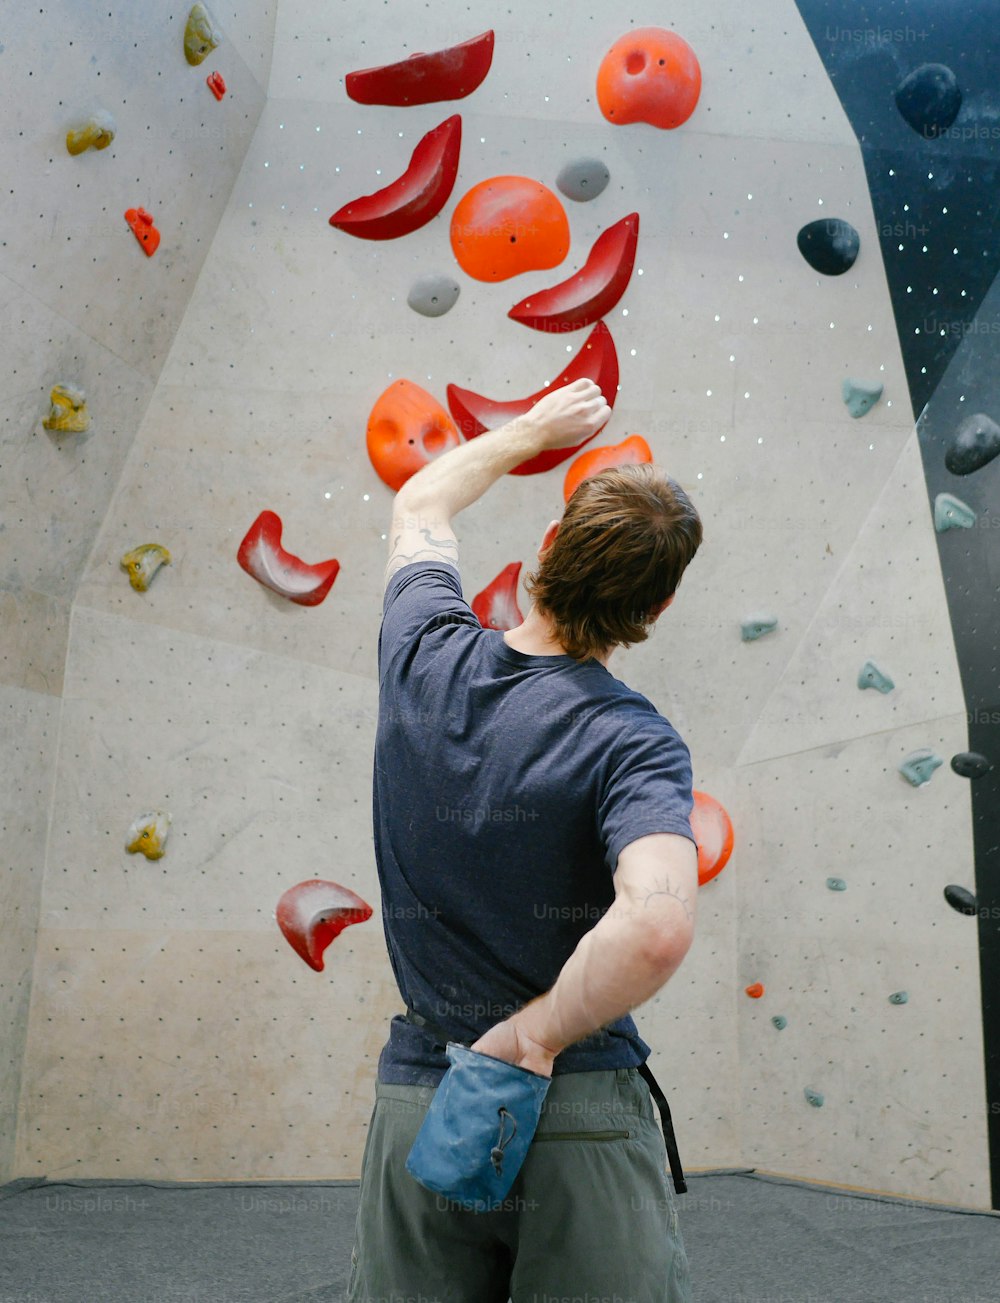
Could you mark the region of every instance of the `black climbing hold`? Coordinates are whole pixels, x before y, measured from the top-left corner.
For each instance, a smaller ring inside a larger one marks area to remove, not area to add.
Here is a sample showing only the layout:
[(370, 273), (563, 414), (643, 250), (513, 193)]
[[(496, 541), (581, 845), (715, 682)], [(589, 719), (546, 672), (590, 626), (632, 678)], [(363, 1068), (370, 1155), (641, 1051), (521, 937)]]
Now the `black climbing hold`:
[(839, 218), (818, 219), (806, 225), (799, 231), (797, 239), (799, 249), (806, 261), (816, 270), (826, 275), (841, 275), (852, 267), (860, 250), (860, 238), (856, 229), (849, 223)]
[(559, 173), (556, 179), (557, 186), (564, 195), (575, 201), (584, 202), (597, 197), (608, 185), (611, 173), (603, 162), (593, 159), (584, 159), (566, 164)]
[(958, 885), (950, 884), (944, 888), (945, 899), (953, 909), (965, 915), (974, 916), (978, 910), (977, 898), (966, 889)]
[(955, 75), (948, 66), (930, 62), (915, 69), (898, 86), (895, 93), (896, 105), (901, 115), (916, 132), (929, 139), (936, 138), (953, 123), (961, 107), (962, 95)]
[(958, 753), (951, 758), (951, 767), (956, 774), (974, 780), (982, 777), (991, 769), (991, 763), (987, 757), (977, 752)]
[(945, 461), (946, 468), (954, 475), (968, 475), (983, 467), (1000, 454), (1000, 426), (986, 415), (979, 413), (970, 416), (963, 422), (946, 454)]

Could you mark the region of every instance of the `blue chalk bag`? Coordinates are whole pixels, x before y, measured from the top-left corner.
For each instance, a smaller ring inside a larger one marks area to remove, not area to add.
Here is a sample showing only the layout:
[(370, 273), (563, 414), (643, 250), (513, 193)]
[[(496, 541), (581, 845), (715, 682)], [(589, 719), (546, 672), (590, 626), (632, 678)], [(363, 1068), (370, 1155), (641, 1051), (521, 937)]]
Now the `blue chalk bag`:
[(405, 1163), (406, 1170), (425, 1188), (462, 1204), (466, 1211), (493, 1211), (506, 1197), (522, 1165), (537, 1127), (551, 1079), (449, 1040), (445, 1049), (450, 1065), (443, 1076)]

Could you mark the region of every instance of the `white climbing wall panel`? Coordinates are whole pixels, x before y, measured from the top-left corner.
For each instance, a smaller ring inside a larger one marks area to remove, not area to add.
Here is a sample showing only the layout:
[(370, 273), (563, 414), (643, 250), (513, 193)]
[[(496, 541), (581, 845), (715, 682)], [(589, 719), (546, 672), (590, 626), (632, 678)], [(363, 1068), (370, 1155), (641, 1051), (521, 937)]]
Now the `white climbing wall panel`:
[[(905, 753), (929, 745), (945, 758), (966, 747), (964, 709), (903, 369), (860, 150), (792, 0), (737, 9), (682, 0), (668, 17), (700, 57), (705, 84), (697, 113), (676, 132), (606, 123), (593, 93), (599, 59), (624, 29), (667, 22), (661, 4), (637, 0), (626, 19), (611, 5), (280, 3), (269, 57), (273, 5), (211, 7), (227, 39), (199, 70), (175, 58), (183, 10), (133, 6), (113, 66), (134, 110), (117, 109), (122, 154), (60, 155), (60, 129), (76, 98), (33, 85), (7, 160), (25, 188), (12, 241), (0, 249), (0, 281), (34, 321), (8, 396), (22, 423), (10, 441), (20, 480), (60, 467), (59, 499), (18, 489), (18, 558), (5, 600), (40, 625), (72, 608), (59, 741), (36, 713), (22, 743), (56, 770), (13, 1174), (350, 1179), (359, 1173), (378, 1053), (399, 1003), (382, 940), (370, 822), (378, 630), (391, 496), (364, 451), (367, 412), (392, 379), (408, 377), (443, 400), (449, 381), (498, 398), (526, 395), (555, 377), (583, 337), (532, 333), (505, 316), (514, 301), (575, 271), (599, 233), (632, 210), (642, 215), (635, 276), (608, 323), (621, 359), (620, 395), (605, 443), (639, 432), (700, 508), (707, 540), (650, 642), (612, 657), (610, 670), (655, 702), (690, 743), (697, 786), (725, 804), (737, 830), (731, 865), (701, 892), (697, 940), (675, 979), (637, 1015), (689, 1169), (730, 1165), (988, 1207), (976, 928), (942, 901), (946, 881), (972, 882), (968, 786), (945, 765), (918, 791), (895, 771)], [(559, 270), (486, 285), (460, 273), (447, 240), (450, 212), (472, 184), (501, 173), (553, 181), (568, 160), (602, 158), (612, 182), (591, 204), (567, 204), (573, 247)], [(420, 136), (456, 111), (464, 120), (459, 182), (442, 215), (403, 240), (365, 242), (328, 227), (333, 210), (399, 176)], [(514, 559), (531, 566), (546, 523), (562, 513), (562, 472), (506, 479), (455, 520), (467, 599)], [(469, 100), (404, 109), (358, 106), (344, 95), (344, 73), (466, 39), (493, 26), (498, 44), (490, 77)], [(312, 973), (280, 938), (271, 913), (282, 890), (308, 877), (335, 878), (376, 906), (375, 918), (334, 942), (323, 974)], [(235, 564), (237, 545), (262, 509), (282, 516), (287, 550), (313, 561), (336, 556), (343, 567), (326, 602), (308, 610), (263, 591)], [(848, 219), (861, 234), (861, 257), (843, 277), (816, 274), (795, 247), (799, 227), (822, 216)], [(81, 349), (76, 372), (100, 421), (83, 437), (32, 434), (48, 388)], [(28, 671), (29, 642), (9, 634), (4, 688), (16, 720), (38, 699), (57, 710), (64, 631), (46, 653), (48, 688)], [(57, 581), (60, 550), (44, 530), (90, 476), (101, 481), (79, 509), (80, 568)], [(174, 816), (165, 857), (151, 863), (122, 850), (131, 819), (158, 807)], [(462, 282), (451, 312), (431, 321), (406, 306), (413, 281), (443, 271)], [(119, 557), (141, 542), (161, 542), (173, 556), (144, 595), (130, 589)], [(119, 216), (137, 201), (156, 213), (164, 244), (146, 261)], [(881, 404), (853, 421), (839, 395), (846, 376), (885, 384)], [(35, 827), (13, 857), (38, 897), (43, 839)], [(894, 695), (858, 691), (856, 673), (870, 655), (897, 681)], [(740, 619), (762, 608), (780, 616), (776, 633), (743, 644)], [(102, 47), (96, 18), (73, 28), (87, 60)], [(221, 67), (233, 94), (216, 106), (200, 74)], [(38, 21), (31, 56), (59, 42), (58, 21)], [(103, 221), (97, 263), (79, 256)], [(84, 187), (66, 204), (55, 171)], [(27, 799), (14, 785), (3, 796), (12, 811)]]

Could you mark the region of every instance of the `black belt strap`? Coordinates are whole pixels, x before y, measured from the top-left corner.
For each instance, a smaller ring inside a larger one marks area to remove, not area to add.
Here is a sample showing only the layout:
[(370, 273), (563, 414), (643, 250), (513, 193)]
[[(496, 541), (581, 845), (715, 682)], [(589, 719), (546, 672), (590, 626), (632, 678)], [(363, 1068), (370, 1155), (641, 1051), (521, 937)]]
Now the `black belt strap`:
[[(647, 1083), (652, 1097), (659, 1108), (668, 1158), (675, 1191), (679, 1194), (687, 1192), (687, 1188), (675, 1137), (669, 1105), (665, 1096), (655, 1079), (646, 1062), (638, 1065), (638, 1071)], [(446, 1049), (448, 1041), (454, 1039), (438, 1025), (431, 1022), (407, 1007), (404, 1017), (407, 1021), (424, 1028), (438, 1038), (437, 1042), (442, 1050)]]

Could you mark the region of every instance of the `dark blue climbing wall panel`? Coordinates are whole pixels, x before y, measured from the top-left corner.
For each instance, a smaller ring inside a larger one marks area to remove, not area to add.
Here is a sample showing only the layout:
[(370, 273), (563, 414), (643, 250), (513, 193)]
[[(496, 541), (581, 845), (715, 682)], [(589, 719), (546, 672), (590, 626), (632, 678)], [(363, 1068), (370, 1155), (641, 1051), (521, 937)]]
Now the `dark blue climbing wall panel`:
[[(1000, 8), (995, 0), (957, 4), (950, 0), (797, 0), (799, 8), (857, 136), (863, 156), (918, 429), (930, 505), (939, 493), (951, 493), (977, 511), (976, 526), (939, 534), (938, 545), (967, 707), (970, 749), (991, 758), (993, 770), (970, 783), (974, 829), (988, 1122), (994, 1208), (1000, 1208), (1000, 457), (969, 475), (953, 475), (944, 461), (961, 425), (976, 413), (1000, 422), (1000, 91), (996, 70), (1000, 49)], [(966, 877), (967, 865), (941, 865), (945, 877)]]

